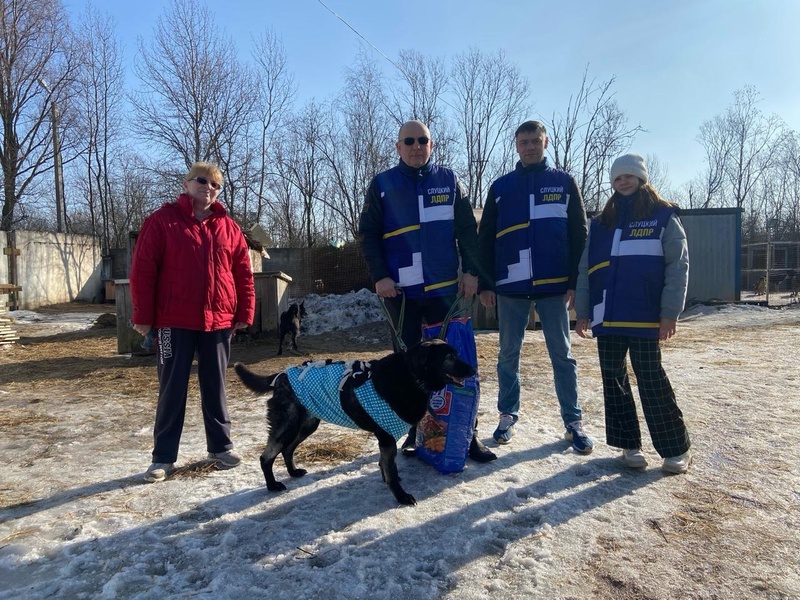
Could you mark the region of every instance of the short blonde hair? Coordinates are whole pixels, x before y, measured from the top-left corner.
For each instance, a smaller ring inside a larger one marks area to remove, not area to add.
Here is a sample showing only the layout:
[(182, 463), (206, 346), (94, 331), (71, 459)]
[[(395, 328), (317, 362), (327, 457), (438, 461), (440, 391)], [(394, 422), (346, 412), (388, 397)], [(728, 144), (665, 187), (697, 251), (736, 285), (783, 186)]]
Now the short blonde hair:
[(221, 171), (217, 165), (213, 163), (203, 161), (199, 161), (192, 164), (190, 169), (185, 178), (185, 181), (189, 181), (198, 176), (202, 176), (213, 182), (218, 183), (220, 187), (224, 184), (224, 179)]

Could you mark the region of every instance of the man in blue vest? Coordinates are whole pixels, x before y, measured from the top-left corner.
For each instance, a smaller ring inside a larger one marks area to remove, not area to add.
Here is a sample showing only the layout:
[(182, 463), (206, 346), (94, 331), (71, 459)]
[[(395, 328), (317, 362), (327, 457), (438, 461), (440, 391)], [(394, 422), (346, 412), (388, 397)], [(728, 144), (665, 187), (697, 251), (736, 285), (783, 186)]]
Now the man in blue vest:
[[(384, 301), (395, 324), (400, 323), (402, 300), (399, 289), (406, 298), (400, 337), (407, 348), (421, 342), (423, 321), (430, 324), (442, 322), (461, 291), (468, 299), (477, 293), (477, 226), (467, 194), (453, 171), (430, 163), (433, 144), (428, 127), (420, 121), (414, 120), (405, 123), (400, 130), (396, 147), (400, 160), (398, 165), (375, 176), (368, 189), (359, 224), (359, 238), (362, 252), (377, 293)], [(470, 448), (470, 458), (484, 462), (497, 458), (474, 436)], [(413, 452), (415, 433), (413, 427), (403, 446), (405, 455)], [(459, 278), (459, 254), (463, 273)], [(397, 340), (393, 340), (395, 349), (399, 351)]]
[(544, 154), (548, 144), (545, 125), (537, 121), (526, 121), (515, 131), (515, 145), (520, 158), (514, 171), (496, 180), (489, 189), (481, 220), (479, 236), (480, 260), (480, 301), (486, 307), (496, 307), (499, 326), (500, 346), (497, 364), (499, 392), (498, 396), (499, 424), (492, 437), (499, 444), (510, 443), (520, 410), (520, 353), (532, 303), (538, 313), (554, 374), (555, 389), (566, 431), (565, 437), (577, 452), (588, 454), (593, 450), (593, 441), (583, 432), (577, 386), (577, 365), (571, 354), (569, 312), (573, 308), (579, 261), (587, 238), (586, 214), (580, 191), (573, 177), (561, 170), (550, 166)]

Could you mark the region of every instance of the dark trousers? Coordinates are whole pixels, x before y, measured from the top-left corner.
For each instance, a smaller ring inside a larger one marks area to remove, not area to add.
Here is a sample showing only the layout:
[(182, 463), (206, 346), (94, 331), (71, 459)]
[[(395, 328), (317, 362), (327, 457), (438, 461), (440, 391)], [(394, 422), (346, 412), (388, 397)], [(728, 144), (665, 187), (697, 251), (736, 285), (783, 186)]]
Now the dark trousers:
[[(436, 324), (442, 322), (456, 299), (456, 295), (418, 299), (406, 299), (402, 329), (400, 336), (408, 349), (422, 341), (422, 324)], [(392, 318), (395, 327), (398, 327), (402, 303), (402, 296), (385, 299), (387, 309)], [(392, 335), (393, 346), (396, 351), (400, 350), (393, 334)]]
[(230, 436), (230, 420), (227, 409), (225, 379), (230, 353), (231, 330), (227, 329), (210, 332), (173, 328), (162, 328), (157, 331), (159, 395), (154, 430), (153, 463), (174, 463), (177, 459), (180, 439), (184, 423), (190, 374), (195, 353), (197, 357), (201, 404), (208, 451), (216, 453), (234, 448)]
[(677, 405), (674, 392), (661, 363), (661, 353), (658, 339), (610, 335), (597, 337), (600, 367), (602, 375), (605, 410), (606, 438), (608, 445), (625, 449), (641, 448), (641, 434), (633, 395), (626, 366), (626, 355), (629, 350), (631, 364), (636, 377), (642, 408), (654, 447), (662, 458), (673, 457), (685, 453), (690, 447), (689, 435), (680, 410)]

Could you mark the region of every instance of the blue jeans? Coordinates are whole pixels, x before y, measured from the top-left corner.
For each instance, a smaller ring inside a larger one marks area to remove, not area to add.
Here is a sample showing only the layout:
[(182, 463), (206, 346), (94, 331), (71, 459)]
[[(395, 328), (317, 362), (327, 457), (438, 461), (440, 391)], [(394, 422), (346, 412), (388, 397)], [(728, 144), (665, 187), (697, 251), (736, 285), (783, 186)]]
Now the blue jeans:
[(562, 295), (533, 300), (497, 295), (497, 302), (500, 345), (497, 368), (499, 389), (498, 400), (498, 409), (500, 413), (517, 415), (520, 407), (520, 381), (519, 374), (520, 352), (528, 321), (531, 304), (535, 303), (553, 370), (555, 389), (560, 406), (562, 420), (566, 425), (583, 417), (578, 401), (577, 380), (577, 364), (571, 354), (569, 315)]

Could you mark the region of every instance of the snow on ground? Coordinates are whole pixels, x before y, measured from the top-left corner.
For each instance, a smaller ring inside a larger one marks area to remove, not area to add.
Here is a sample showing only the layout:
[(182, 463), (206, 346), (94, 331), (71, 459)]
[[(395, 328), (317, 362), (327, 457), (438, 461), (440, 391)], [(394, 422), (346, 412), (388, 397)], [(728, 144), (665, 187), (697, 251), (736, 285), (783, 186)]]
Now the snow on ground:
[(385, 319), (379, 300), (376, 294), (362, 287), (359, 291), (341, 295), (323, 295), (311, 294), (302, 298), (290, 299), (290, 303), (304, 301), (308, 315), (302, 322), (302, 333), (306, 335), (313, 335), (352, 327)]
[[(698, 307), (685, 313), (676, 338), (664, 345), (664, 360), (692, 434), (696, 462), (687, 476), (664, 476), (646, 433), (644, 439), (649, 469), (639, 472), (622, 467), (618, 452), (603, 443), (602, 395), (594, 341), (574, 338), (586, 427), (598, 444), (591, 457), (577, 455), (565, 444), (541, 332), (527, 333), (522, 368), (523, 412), (511, 445), (495, 448), (500, 459), (487, 465), (470, 462), (461, 474), (442, 475), (417, 460), (397, 457), (404, 487), (419, 500), (416, 507), (399, 507), (379, 476), (376, 443), (366, 436), (361, 458), (330, 466), (311, 465), (305, 478), (289, 479), (279, 458), (275, 472), (289, 489), (281, 493), (267, 493), (257, 459), (265, 438), (262, 400), (231, 398), (234, 440), (246, 459), (240, 468), (141, 484), (151, 442), (152, 414), (104, 397), (102, 413), (91, 390), (78, 390), (69, 401), (26, 403), (5, 396), (4, 409), (40, 411), (35, 431), (8, 431), (0, 444), (3, 469), (0, 517), (0, 598), (210, 598), (451, 600), (557, 598), (800, 598), (798, 563), (800, 488), (796, 455), (800, 414), (798, 350), (800, 310), (775, 311), (757, 307)], [(374, 308), (361, 293), (348, 298), (307, 297), (309, 333), (330, 330)], [(497, 333), (477, 334), (483, 369), (480, 435), (487, 440), (495, 424), (496, 379), (491, 367), (496, 359)], [(187, 415), (178, 464), (201, 460), (206, 450), (195, 399)], [(323, 424), (317, 437), (339, 431)]]
[[(70, 312), (55, 314), (43, 314), (39, 312), (28, 310), (16, 310), (5, 315), (12, 319), (12, 328), (19, 331), (26, 331), (25, 335), (32, 337), (41, 337), (90, 329), (101, 313), (81, 312)], [(113, 313), (113, 305), (108, 311)]]

